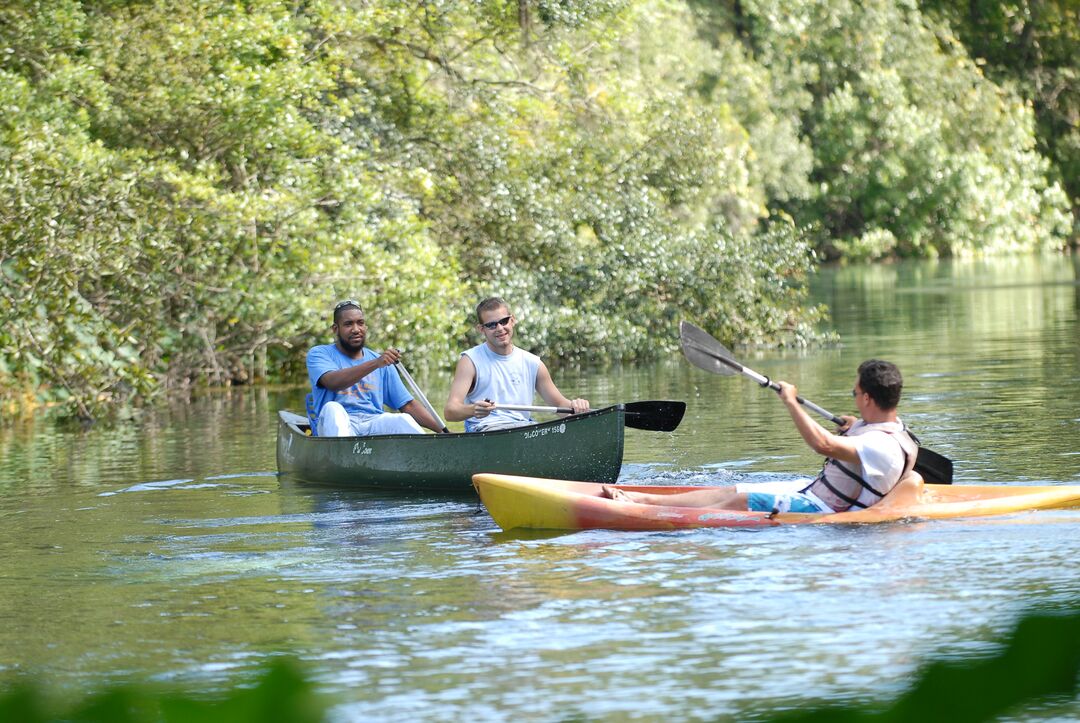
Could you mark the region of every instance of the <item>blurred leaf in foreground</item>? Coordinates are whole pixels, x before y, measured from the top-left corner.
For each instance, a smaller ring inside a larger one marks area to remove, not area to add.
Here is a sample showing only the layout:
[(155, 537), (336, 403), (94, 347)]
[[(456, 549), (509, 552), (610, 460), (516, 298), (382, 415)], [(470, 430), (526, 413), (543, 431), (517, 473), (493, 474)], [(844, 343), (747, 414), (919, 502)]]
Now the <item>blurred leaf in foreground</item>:
[(1027, 703), (1043, 702), (1053, 696), (1074, 696), (1077, 690), (1077, 679), (1080, 674), (1080, 611), (1066, 614), (1032, 613), (1022, 618), (998, 655), (985, 659), (962, 661), (940, 661), (930, 664), (907, 692), (885, 709), (873, 712), (869, 709), (827, 707), (771, 718), (787, 723), (833, 722), (944, 721), (959, 723), (994, 720), (1005, 714), (1021, 712)]

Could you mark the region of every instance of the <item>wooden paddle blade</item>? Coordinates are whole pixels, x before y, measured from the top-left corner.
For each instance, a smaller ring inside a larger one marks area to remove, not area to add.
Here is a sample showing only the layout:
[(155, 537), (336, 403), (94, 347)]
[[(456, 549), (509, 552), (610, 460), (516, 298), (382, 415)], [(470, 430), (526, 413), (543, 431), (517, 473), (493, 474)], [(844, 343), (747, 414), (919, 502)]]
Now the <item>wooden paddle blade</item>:
[(629, 402), (624, 405), (625, 413), (625, 426), (643, 430), (669, 432), (674, 431), (680, 423), (684, 415), (686, 407), (685, 402), (661, 400), (662, 401), (647, 401)]
[(937, 484), (953, 484), (953, 462), (949, 459), (938, 453), (924, 447), (919, 447), (914, 470), (920, 473), (926, 483)]
[(687, 321), (681, 321), (680, 326), (680, 346), (683, 353), (694, 366), (709, 372), (722, 375), (733, 375), (741, 371), (742, 367), (722, 344), (702, 329)]

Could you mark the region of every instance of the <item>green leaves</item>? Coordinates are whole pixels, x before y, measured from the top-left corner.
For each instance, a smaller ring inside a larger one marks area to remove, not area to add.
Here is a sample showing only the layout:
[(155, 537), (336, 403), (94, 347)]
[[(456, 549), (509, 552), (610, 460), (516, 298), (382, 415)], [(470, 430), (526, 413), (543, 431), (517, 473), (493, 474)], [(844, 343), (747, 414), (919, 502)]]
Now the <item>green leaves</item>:
[(998, 720), (1003, 716), (1016, 715), (1023, 719), (1025, 711), (1047, 701), (1070, 700), (1077, 690), (1077, 676), (1080, 671), (1080, 616), (1075, 609), (1062, 613), (1029, 613), (1020, 620), (1008, 638), (998, 644), (1000, 650), (991, 658), (957, 661), (935, 661), (925, 667), (906, 692), (886, 707), (873, 710), (831, 706), (774, 716), (772, 720), (788, 723), (809, 723), (813, 721), (848, 721), (855, 723), (921, 721), (943, 721), (971, 723)]
[(281, 657), (266, 664), (253, 685), (238, 688), (227, 695), (208, 700), (205, 696), (166, 691), (160, 687), (131, 684), (116, 687), (89, 696), (61, 714), (50, 712), (50, 700), (34, 687), (26, 685), (0, 695), (0, 719), (35, 723), (59, 720), (110, 723), (262, 723), (268, 721), (316, 723), (327, 719), (327, 702), (315, 695), (313, 683), (306, 678), (295, 660)]
[[(782, 51), (794, 57), (789, 72), (804, 79), (816, 102), (803, 112), (803, 123), (813, 144), (815, 159), (813, 177), (820, 192), (813, 198), (784, 205), (795, 218), (821, 221), (824, 234), (817, 243), (826, 257), (879, 258), (890, 255), (938, 255), (1009, 252), (1067, 245), (1069, 229), (1068, 202), (1061, 188), (1048, 180), (1049, 163), (1036, 152), (1031, 109), (1014, 92), (989, 82), (947, 28), (924, 18), (915, 6), (884, 0), (867, 3), (827, 2), (816, 0), (778, 5), (770, 0), (752, 3), (753, 40), (765, 58), (778, 58)], [(783, 11), (792, 16), (785, 24), (770, 21)]]
[[(991, 84), (954, 36), (955, 7), (928, 19), (911, 3), (751, 0), (735, 8), (676, 0), (612, 0), (423, 4), (316, 0), (294, 7), (275, 2), (15, 2), (0, 7), (0, 316), (0, 399), (19, 399), (24, 389), (76, 416), (94, 418), (131, 401), (196, 385), (303, 379), (303, 351), (328, 337), (332, 300), (360, 296), (369, 310), (372, 346), (398, 345), (446, 373), (468, 338), (474, 302), (490, 293), (506, 296), (527, 323), (518, 340), (554, 360), (649, 359), (674, 349), (677, 319), (691, 316), (733, 341), (806, 344), (824, 310), (805, 308), (805, 281), (818, 255), (855, 259), (1060, 247), (1070, 231), (1067, 201), (1037, 143), (1033, 111), (1010, 89)], [(1064, 11), (1053, 3), (1041, 38), (1069, 37)], [(978, 31), (1004, 33), (994, 21)]]

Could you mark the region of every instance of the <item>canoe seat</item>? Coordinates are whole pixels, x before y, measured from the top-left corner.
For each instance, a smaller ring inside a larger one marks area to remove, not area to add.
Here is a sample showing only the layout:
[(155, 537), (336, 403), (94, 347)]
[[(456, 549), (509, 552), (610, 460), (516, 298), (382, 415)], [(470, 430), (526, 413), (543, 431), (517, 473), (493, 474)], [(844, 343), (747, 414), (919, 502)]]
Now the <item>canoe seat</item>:
[(924, 478), (918, 473), (913, 470), (899, 480), (893, 488), (875, 507), (886, 506), (908, 506), (921, 504), (924, 490)]

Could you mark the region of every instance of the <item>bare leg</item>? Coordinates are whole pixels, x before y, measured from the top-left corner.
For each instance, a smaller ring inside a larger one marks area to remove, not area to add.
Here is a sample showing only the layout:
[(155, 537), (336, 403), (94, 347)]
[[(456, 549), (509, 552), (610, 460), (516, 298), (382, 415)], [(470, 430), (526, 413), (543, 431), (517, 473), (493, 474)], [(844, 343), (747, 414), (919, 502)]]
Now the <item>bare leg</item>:
[(650, 495), (640, 492), (631, 492), (606, 484), (600, 488), (600, 497), (606, 497), (609, 499), (614, 499), (623, 503), (639, 503), (645, 505), (652, 504), (645, 500), (650, 497), (655, 497), (658, 495)]
[(706, 507), (742, 510), (747, 510), (747, 494), (737, 493), (735, 486), (697, 490), (673, 494), (652, 494), (622, 490), (608, 485), (603, 485), (600, 496), (619, 501), (645, 504), (684, 507)]

